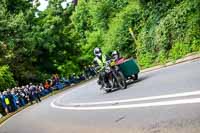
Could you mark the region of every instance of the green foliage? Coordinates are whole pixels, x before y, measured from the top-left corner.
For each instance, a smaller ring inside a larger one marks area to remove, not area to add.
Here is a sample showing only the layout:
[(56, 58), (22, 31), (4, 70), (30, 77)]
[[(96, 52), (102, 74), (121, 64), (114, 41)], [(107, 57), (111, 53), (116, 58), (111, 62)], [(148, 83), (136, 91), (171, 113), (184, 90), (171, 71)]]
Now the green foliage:
[(72, 21), (74, 25), (76, 28), (76, 30), (81, 38), (80, 40), (82, 48), (83, 54), (82, 52), (83, 57), (80, 58), (86, 60), (91, 60), (92, 57), (93, 59), (93, 48), (97, 46), (102, 47), (104, 44), (103, 40), (104, 41), (107, 37), (106, 31), (111, 28), (109, 28), (109, 23), (115, 16), (117, 11), (118, 12), (119, 11), (128, 4), (128, 0), (102, 0), (98, 1), (88, 0), (87, 2), (85, 1), (80, 1), (75, 11), (72, 16)]
[[(141, 45), (142, 45), (143, 45), (141, 50), (141, 46), (138, 49), (138, 57), (143, 56), (143, 51), (151, 52), (154, 56), (155, 63), (163, 60), (164, 62), (170, 58), (177, 59), (185, 55), (190, 52), (199, 50), (196, 46), (200, 44), (192, 45), (193, 40), (198, 40), (200, 35), (199, 31), (199, 11), (198, 7), (200, 3), (196, 1), (192, 2), (188, 0), (183, 0), (185, 1), (168, 1), (168, 5), (167, 3), (168, 8), (167, 9), (163, 8), (162, 4), (166, 2), (165, 1), (152, 4), (154, 5), (152, 9), (150, 7), (149, 17), (147, 18), (147, 22), (145, 22), (144, 28), (143, 28), (138, 37)], [(193, 45), (193, 49), (189, 48)], [(157, 6), (157, 5), (161, 5), (162, 6)], [(164, 55), (163, 57), (163, 53), (165, 53)], [(179, 50), (181, 51), (176, 51)]]
[[(92, 56), (92, 49), (97, 46), (102, 47), (103, 51), (107, 53), (112, 50), (119, 50), (123, 56), (128, 57), (132, 56), (138, 59), (138, 61), (142, 67), (148, 67), (154, 64), (164, 63), (171, 58), (179, 58), (183, 56), (189, 52), (198, 51), (199, 39), (199, 24), (200, 20), (198, 7), (200, 2), (196, 0), (192, 1), (186, 0), (166, 0), (162, 1), (156, 0), (139, 0), (141, 1), (133, 0), (126, 1), (108, 0), (102, 0), (97, 2), (90, 0), (87, 2), (80, 2), (74, 14), (73, 12), (73, 17), (76, 22), (72, 24), (76, 26), (84, 23), (87, 28), (83, 31), (84, 37), (82, 47), (84, 59), (90, 60)], [(131, 27), (138, 42), (133, 41), (133, 39), (127, 29)], [(82, 14), (85, 19), (79, 19), (77, 13)], [(174, 52), (179, 49), (183, 51), (179, 53)], [(81, 32), (80, 36), (83, 34)]]
[(16, 84), (14, 80), (13, 75), (10, 71), (8, 66), (1, 66), (0, 69), (0, 91), (3, 91), (5, 89), (10, 88), (15, 86)]
[(200, 51), (200, 39), (198, 40), (194, 40), (192, 41), (191, 50), (192, 52), (199, 51)]
[(190, 45), (189, 44), (175, 43), (177, 44), (173, 45), (172, 49), (170, 50), (169, 55), (171, 58), (175, 60), (178, 59), (191, 52), (190, 47)]
[(84, 45), (83, 49), (87, 56), (88, 54), (91, 55), (90, 53), (93, 53), (93, 49), (96, 47), (101, 47), (103, 44), (103, 31), (96, 31), (92, 32), (90, 35), (89, 33), (87, 39), (87, 43), (88, 44)]
[(75, 10), (75, 11), (72, 15), (72, 23), (73, 23), (76, 30), (76, 32), (78, 32), (82, 40), (84, 40), (85, 36), (86, 38), (85, 32), (86, 32), (91, 29), (90, 26), (91, 28), (90, 16), (88, 7), (87, 2), (86, 2), (83, 0), (84, 1), (79, 1), (79, 3)]
[(145, 68), (148, 67), (153, 66), (155, 56), (151, 53), (147, 52), (141, 55), (143, 56), (141, 58), (140, 55), (137, 59), (139, 64), (140, 64), (141, 68)]
[[(108, 32), (107, 33), (105, 37), (104, 35), (104, 43), (103, 47), (106, 52), (111, 51), (109, 50), (113, 49), (121, 51), (121, 55), (122, 54), (127, 57), (130, 56), (136, 56), (136, 50), (135, 52), (136, 46), (136, 45), (133, 41), (128, 30), (132, 25), (133, 23), (137, 23), (140, 18), (139, 13), (139, 5), (135, 2), (133, 3), (132, 1), (132, 4), (130, 4), (126, 7), (112, 19), (110, 23)], [(134, 30), (136, 29), (135, 27)]]
[[(195, 13), (196, 15), (197, 11), (197, 10), (195, 6), (197, 6), (196, 4), (186, 1), (184, 1), (173, 9), (170, 12), (166, 17), (161, 20), (156, 30), (156, 39), (155, 37), (156, 43), (159, 47), (159, 49), (162, 49), (167, 51), (171, 49), (172, 45), (177, 42), (181, 42), (190, 43), (191, 39), (192, 39), (192, 35), (190, 32), (191, 28), (195, 26), (193, 25), (198, 23), (197, 22), (191, 23), (187, 23), (189, 17)], [(187, 34), (191, 34), (189, 38)], [(195, 11), (194, 13), (192, 12)]]
[[(64, 71), (59, 66), (67, 65), (67, 69), (71, 69), (75, 67), (74, 71), (79, 70), (79, 66), (76, 59), (76, 53), (80, 53), (77, 36), (76, 32), (73, 32), (75, 28), (71, 24), (71, 20), (70, 18), (74, 9), (73, 5), (64, 10), (61, 6), (61, 2), (64, 0), (51, 0), (48, 7), (45, 11), (41, 12), (37, 10), (37, 5), (36, 7), (31, 4), (31, 2), (23, 0), (12, 1), (4, 0), (0, 5), (0, 49), (0, 65), (8, 64), (10, 68), (14, 75), (15, 80), (21, 85), (26, 84), (30, 82), (41, 82), (47, 77), (53, 73), (60, 73)], [(67, 64), (64, 62), (70, 61), (75, 60), (72, 64)], [(17, 7), (10, 8), (12, 5)], [(35, 15), (37, 12), (37, 16)]]
[(157, 60), (154, 62), (157, 64), (163, 64), (167, 62), (168, 60), (168, 54), (164, 51), (160, 51), (158, 55)]

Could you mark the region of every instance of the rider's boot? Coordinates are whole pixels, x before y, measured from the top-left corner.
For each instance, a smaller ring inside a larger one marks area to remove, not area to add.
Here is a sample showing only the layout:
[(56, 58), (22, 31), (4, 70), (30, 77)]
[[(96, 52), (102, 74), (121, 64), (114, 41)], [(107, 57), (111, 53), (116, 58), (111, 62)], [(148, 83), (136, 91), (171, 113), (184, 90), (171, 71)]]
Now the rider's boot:
[(101, 85), (101, 81), (99, 80), (97, 81), (98, 85)]
[(112, 86), (107, 82), (106, 81), (105, 86), (106, 88), (110, 88)]
[(100, 80), (97, 81), (97, 83), (102, 86), (99, 88), (102, 89), (104, 88), (104, 83)]

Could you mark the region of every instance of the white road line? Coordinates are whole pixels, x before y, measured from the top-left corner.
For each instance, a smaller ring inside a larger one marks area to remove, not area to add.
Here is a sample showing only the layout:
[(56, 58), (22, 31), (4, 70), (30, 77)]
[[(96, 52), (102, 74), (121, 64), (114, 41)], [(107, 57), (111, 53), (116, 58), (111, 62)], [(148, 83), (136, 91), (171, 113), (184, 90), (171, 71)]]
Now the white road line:
[(190, 92), (178, 93), (166, 95), (156, 96), (147, 97), (139, 98), (130, 99), (118, 100), (109, 101), (95, 102), (79, 103), (69, 103), (68, 105), (72, 106), (81, 105), (79, 106), (84, 105), (98, 105), (105, 104), (103, 105), (107, 104), (120, 103), (134, 102), (139, 101), (154, 100), (160, 99), (173, 98), (180, 97), (189, 96), (200, 95), (200, 91), (192, 91), (194, 92)]
[(91, 107), (75, 107), (59, 106), (54, 104), (55, 101), (54, 100), (51, 104), (51, 107), (59, 109), (70, 110), (102, 110), (119, 109), (136, 108), (148, 107), (165, 106), (170, 105), (174, 105), (189, 104), (200, 103), (200, 98), (193, 98), (191, 99), (174, 100), (169, 101), (155, 102), (149, 103), (135, 104), (123, 105), (111, 106), (107, 106)]

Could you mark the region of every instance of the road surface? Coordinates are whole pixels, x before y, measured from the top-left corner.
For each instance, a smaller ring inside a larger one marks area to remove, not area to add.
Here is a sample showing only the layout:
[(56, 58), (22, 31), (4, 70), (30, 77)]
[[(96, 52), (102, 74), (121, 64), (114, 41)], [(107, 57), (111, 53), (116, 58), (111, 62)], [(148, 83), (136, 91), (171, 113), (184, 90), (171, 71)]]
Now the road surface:
[(140, 74), (139, 76), (139, 80), (129, 85), (127, 89), (114, 91), (106, 94), (102, 91), (100, 91), (95, 79), (82, 85), (78, 86), (42, 101), (41, 103), (31, 106), (15, 115), (0, 126), (0, 133), (178, 133), (176, 132), (185, 133), (200, 133), (200, 59), (192, 61)]

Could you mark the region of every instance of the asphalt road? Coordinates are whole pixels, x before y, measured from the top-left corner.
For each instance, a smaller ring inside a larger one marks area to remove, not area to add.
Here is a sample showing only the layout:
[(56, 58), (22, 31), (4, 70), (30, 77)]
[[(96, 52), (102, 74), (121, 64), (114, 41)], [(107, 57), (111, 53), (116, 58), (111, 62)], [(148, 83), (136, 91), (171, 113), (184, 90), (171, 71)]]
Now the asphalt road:
[(129, 85), (127, 89), (123, 90), (117, 90), (107, 94), (100, 90), (95, 80), (90, 81), (87, 83), (66, 91), (60, 94), (51, 97), (20, 112), (8, 120), (0, 126), (0, 133), (138, 133), (178, 133), (176, 132), (185, 133), (200, 133), (200, 60), (196, 60), (194, 61), (188, 62), (149, 72), (143, 73), (139, 75), (139, 80)]

